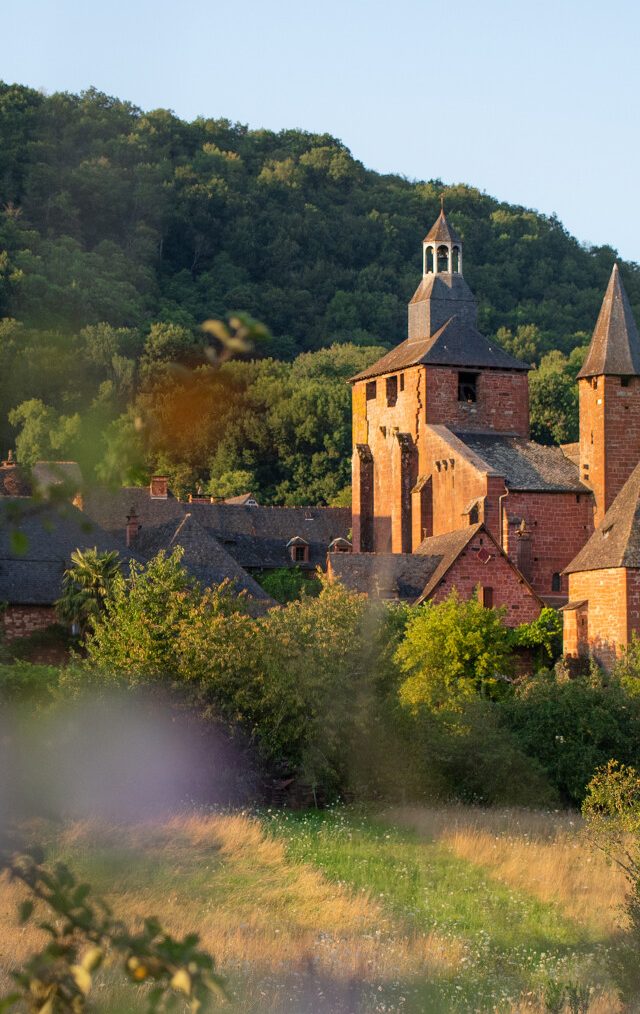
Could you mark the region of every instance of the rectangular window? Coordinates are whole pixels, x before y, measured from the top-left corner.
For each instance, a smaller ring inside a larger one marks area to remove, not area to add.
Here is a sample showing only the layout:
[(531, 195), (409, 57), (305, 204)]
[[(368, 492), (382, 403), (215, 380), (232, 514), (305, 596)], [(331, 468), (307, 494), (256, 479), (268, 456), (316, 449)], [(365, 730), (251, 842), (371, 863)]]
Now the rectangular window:
[(388, 407), (394, 407), (397, 401), (398, 387), (398, 378), (396, 376), (386, 378), (386, 398)]
[(377, 385), (375, 380), (366, 384), (366, 399), (367, 401), (376, 399), (376, 395)]
[(294, 558), (295, 562), (305, 562), (306, 558), (306, 551), (305, 547), (301, 546), (296, 546), (294, 549)]
[(405, 378), (404, 373), (400, 374), (400, 392), (404, 391), (405, 385)]
[(477, 399), (477, 387), (478, 373), (458, 372), (458, 401), (468, 403), (476, 403)]
[(624, 387), (628, 387), (630, 383), (630, 379), (632, 379), (628, 376), (622, 376), (620, 379), (621, 386)]
[(493, 608), (493, 588), (488, 586), (480, 586), (480, 599), (481, 605), (485, 608)]

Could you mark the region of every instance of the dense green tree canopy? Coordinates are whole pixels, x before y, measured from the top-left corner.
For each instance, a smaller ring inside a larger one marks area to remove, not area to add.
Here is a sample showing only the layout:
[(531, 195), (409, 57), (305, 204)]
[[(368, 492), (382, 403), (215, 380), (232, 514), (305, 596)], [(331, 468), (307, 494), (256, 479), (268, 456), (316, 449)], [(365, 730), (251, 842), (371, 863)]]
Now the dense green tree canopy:
[[(184, 429), (192, 449), (187, 457), (173, 453), (166, 462), (184, 482), (217, 480), (239, 470), (256, 476), (262, 498), (319, 499), (335, 497), (346, 478), (326, 484), (330, 468), (344, 454), (348, 415), (345, 362), (336, 348), (348, 344), (347, 360), (362, 368), (352, 346), (360, 347), (367, 362), (406, 336), (406, 304), (419, 279), (422, 236), (438, 213), (440, 193), (446, 192), (448, 214), (465, 244), (465, 274), (478, 299), (481, 329), (516, 354), (541, 365), (531, 392), (535, 434), (544, 440), (569, 439), (575, 430), (574, 349), (583, 346), (594, 324), (615, 255), (610, 247), (586, 248), (567, 233), (557, 219), (499, 202), (469, 186), (416, 181), (366, 170), (337, 138), (295, 130), (273, 132), (203, 117), (186, 123), (167, 110), (145, 111), (92, 89), (82, 93), (45, 95), (25, 87), (0, 83), (0, 373), (11, 380), (0, 389), (0, 447), (20, 441), (26, 457), (72, 454), (77, 412), (92, 441), (117, 417), (138, 418), (137, 395), (157, 382), (168, 361), (197, 366), (204, 346), (200, 323), (241, 310), (266, 323), (273, 337), (258, 353), (275, 360), (268, 365), (239, 363), (233, 381), (244, 393), (222, 442), (204, 439), (195, 419)], [(621, 264), (631, 303), (640, 311), (640, 268)], [(279, 473), (265, 478), (267, 455), (288, 447), (292, 452), (279, 459)], [(157, 468), (163, 459), (152, 440), (145, 464)], [(46, 413), (54, 413), (50, 447), (43, 435)], [(255, 414), (267, 421), (268, 438), (256, 433)], [(307, 459), (308, 486), (301, 486), (300, 461)]]

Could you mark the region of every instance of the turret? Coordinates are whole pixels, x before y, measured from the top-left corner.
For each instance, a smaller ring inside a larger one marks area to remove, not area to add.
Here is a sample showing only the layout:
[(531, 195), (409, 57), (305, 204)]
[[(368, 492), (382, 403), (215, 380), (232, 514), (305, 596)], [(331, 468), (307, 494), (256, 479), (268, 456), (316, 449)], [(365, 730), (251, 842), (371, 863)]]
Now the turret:
[(594, 521), (597, 526), (640, 459), (640, 339), (617, 264), (613, 268), (585, 362), (578, 375), (580, 416), (580, 477), (594, 492), (596, 504)]

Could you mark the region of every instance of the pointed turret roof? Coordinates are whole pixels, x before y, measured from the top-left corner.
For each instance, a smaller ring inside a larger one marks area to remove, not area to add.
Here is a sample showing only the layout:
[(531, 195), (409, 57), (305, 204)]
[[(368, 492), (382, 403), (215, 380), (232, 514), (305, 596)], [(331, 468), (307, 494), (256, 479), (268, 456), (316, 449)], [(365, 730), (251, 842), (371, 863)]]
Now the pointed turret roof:
[(423, 242), (427, 243), (448, 243), (460, 245), (461, 241), (460, 237), (447, 220), (443, 207), (442, 207), (438, 218), (425, 237)]
[(635, 468), (606, 513), (601, 523), (582, 549), (567, 567), (565, 573), (625, 567), (640, 568), (640, 464)]
[(616, 263), (613, 269), (593, 335), (586, 361), (578, 374), (578, 379), (601, 375), (614, 375), (619, 376), (640, 375), (640, 340), (627, 295), (622, 282), (618, 266)]

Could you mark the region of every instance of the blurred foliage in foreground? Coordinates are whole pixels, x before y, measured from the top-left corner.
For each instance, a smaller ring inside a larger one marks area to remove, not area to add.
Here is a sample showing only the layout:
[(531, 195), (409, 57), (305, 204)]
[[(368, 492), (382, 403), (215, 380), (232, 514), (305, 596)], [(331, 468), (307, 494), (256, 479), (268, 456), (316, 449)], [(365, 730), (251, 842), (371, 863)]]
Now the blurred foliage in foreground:
[(126, 975), (132, 984), (151, 983), (147, 1005), (148, 1013), (185, 1009), (195, 1014), (209, 1009), (213, 999), (225, 1000), (223, 981), (216, 973), (213, 958), (198, 949), (198, 934), (189, 934), (180, 941), (165, 932), (155, 917), (145, 918), (142, 930), (133, 933), (115, 917), (104, 900), (93, 896), (90, 885), (78, 882), (66, 865), (57, 862), (53, 868), (43, 865), (43, 854), (39, 848), (26, 853), (0, 852), (0, 869), (7, 870), (11, 880), (20, 880), (27, 890), (27, 897), (19, 907), (19, 920), (22, 925), (45, 914), (37, 926), (49, 936), (49, 942), (12, 975), (17, 989), (0, 1000), (0, 1011), (11, 1011), (18, 1005), (29, 1014), (81, 1014), (88, 1011), (94, 973), (109, 955), (117, 954)]

